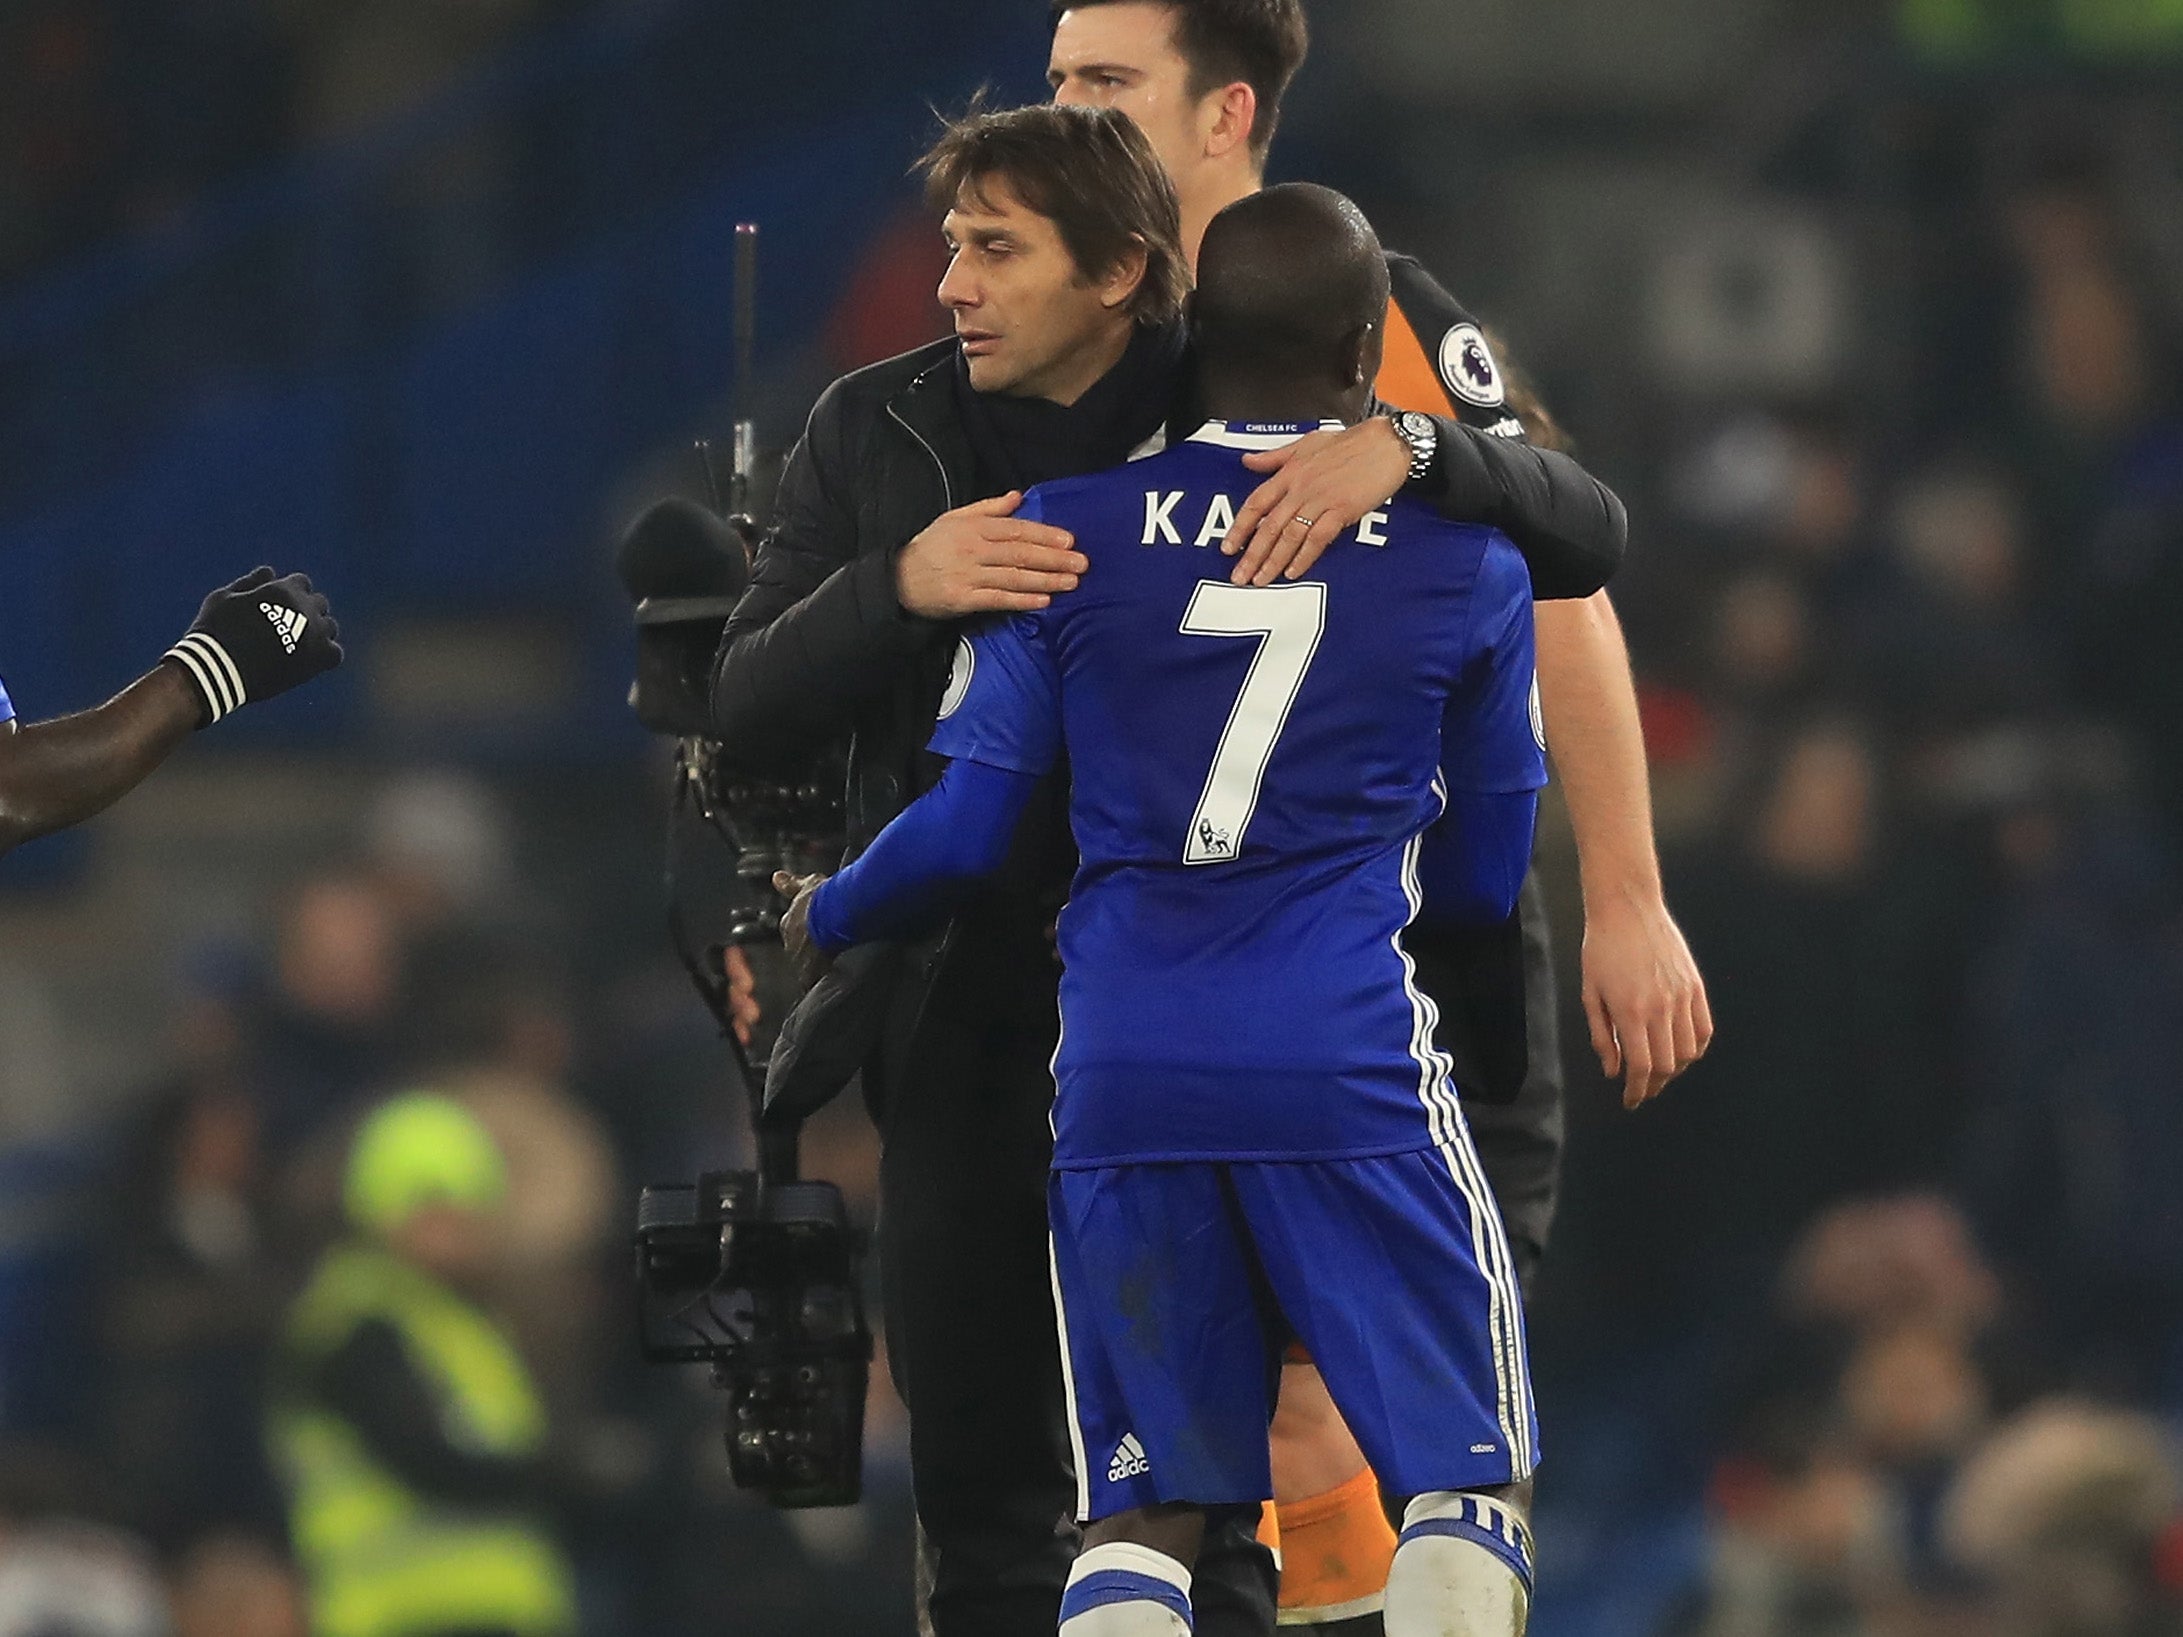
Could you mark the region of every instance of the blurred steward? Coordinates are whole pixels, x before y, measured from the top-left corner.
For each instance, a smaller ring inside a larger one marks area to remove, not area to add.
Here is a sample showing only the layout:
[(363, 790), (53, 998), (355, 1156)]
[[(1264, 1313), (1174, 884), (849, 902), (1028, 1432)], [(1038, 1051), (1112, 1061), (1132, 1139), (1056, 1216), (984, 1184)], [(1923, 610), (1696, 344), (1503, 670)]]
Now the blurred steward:
[(560, 1487), (541, 1396), (510, 1339), (469, 1294), (494, 1260), (494, 1222), (508, 1192), (504, 1157), (477, 1118), (443, 1097), (409, 1094), (369, 1115), (352, 1146), (344, 1193), (351, 1234), (327, 1253), (291, 1314), (275, 1368), (272, 1437), (289, 1492), (291, 1532), (308, 1586), (312, 1630), (320, 1637), (562, 1637), (576, 1629), (572, 1574), (546, 1524), (548, 1506)]

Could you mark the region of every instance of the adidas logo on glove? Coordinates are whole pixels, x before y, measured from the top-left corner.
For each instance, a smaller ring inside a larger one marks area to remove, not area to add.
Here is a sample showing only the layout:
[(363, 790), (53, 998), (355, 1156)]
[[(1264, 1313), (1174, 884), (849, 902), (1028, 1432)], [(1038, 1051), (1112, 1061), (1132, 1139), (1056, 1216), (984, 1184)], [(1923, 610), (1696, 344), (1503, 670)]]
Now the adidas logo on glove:
[(298, 641), (307, 623), (305, 616), (297, 611), (262, 601), (258, 606), (274, 627), (285, 651), (291, 655), (295, 653)]
[(1149, 1462), (1141, 1445), (1133, 1434), (1126, 1434), (1116, 1450), (1107, 1472), (1108, 1483), (1119, 1483), (1131, 1478), (1146, 1475), (1149, 1471)]
[(262, 567), (209, 595), (186, 634), (165, 656), (183, 671), (203, 706), (199, 726), (210, 726), (249, 702), (275, 697), (341, 664), (340, 629), (327, 601), (303, 574), (277, 577), (270, 565)]

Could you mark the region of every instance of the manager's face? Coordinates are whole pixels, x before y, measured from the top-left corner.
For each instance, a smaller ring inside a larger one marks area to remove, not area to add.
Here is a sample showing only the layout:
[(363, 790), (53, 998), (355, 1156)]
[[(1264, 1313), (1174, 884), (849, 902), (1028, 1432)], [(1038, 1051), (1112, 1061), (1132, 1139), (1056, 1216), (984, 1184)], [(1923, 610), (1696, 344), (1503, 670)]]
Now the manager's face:
[(1117, 108), (1141, 128), (1179, 189), (1188, 194), (1196, 171), (1205, 162), (1208, 137), (1220, 114), (1218, 91), (1194, 98), (1189, 66), (1174, 42), (1174, 11), (1159, 0), (1131, 0), (1127, 3), (1080, 6), (1061, 15), (1050, 50), (1048, 81), (1057, 103)]
[(1123, 310), (1135, 281), (1127, 278), (1091, 279), (1081, 273), (1055, 222), (1023, 205), (1003, 177), (991, 177), (964, 190), (942, 224), (952, 258), (937, 294), (951, 313), (974, 390), (1073, 403), (1111, 365), (1116, 335), (1125, 335), (1132, 321)]

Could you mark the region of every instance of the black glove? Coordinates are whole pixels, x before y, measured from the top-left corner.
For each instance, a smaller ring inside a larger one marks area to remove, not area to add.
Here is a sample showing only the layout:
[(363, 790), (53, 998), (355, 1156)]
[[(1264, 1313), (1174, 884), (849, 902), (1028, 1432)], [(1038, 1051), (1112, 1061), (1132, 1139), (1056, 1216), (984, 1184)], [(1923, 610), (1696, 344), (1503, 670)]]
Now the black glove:
[(338, 666), (343, 660), (338, 624), (331, 616), (329, 602), (302, 573), (279, 578), (272, 567), (262, 567), (208, 597), (188, 633), (164, 656), (178, 663), (196, 688), (206, 713), (200, 727), (216, 722), (245, 703), (272, 698)]

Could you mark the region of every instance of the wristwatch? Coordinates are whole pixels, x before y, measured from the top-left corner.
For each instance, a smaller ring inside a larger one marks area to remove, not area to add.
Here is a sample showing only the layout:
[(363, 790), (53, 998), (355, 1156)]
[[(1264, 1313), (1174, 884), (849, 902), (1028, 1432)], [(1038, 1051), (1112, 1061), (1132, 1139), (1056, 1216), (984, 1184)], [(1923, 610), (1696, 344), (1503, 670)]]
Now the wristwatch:
[(1432, 469), (1438, 452), (1439, 436), (1436, 424), (1429, 416), (1413, 411), (1402, 411), (1391, 414), (1391, 423), (1398, 436), (1410, 447), (1412, 458), (1405, 481), (1414, 483), (1424, 478)]

